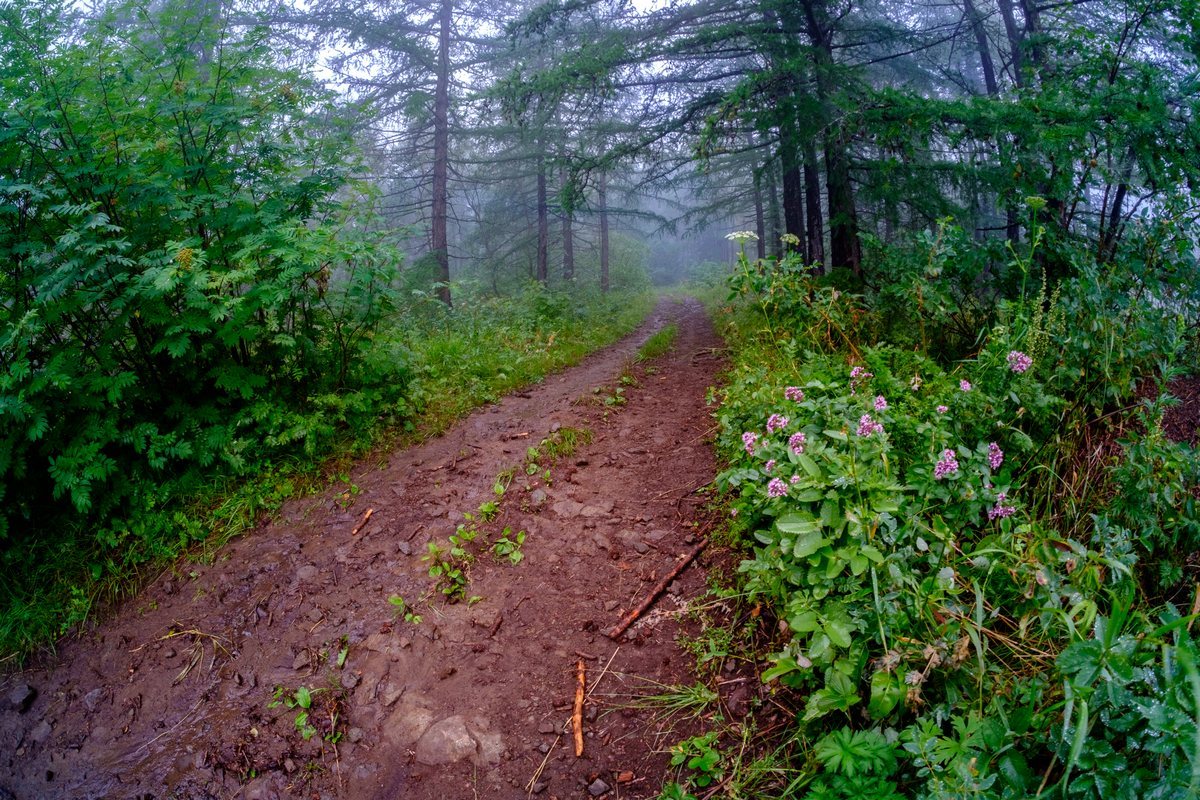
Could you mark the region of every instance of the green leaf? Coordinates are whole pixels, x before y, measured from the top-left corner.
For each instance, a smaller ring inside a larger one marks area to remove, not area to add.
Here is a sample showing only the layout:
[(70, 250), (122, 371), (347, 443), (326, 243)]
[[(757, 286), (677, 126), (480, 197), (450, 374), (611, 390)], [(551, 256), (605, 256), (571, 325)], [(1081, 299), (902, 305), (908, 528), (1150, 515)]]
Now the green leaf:
[(872, 674), (870, 696), (867, 710), (869, 715), (874, 719), (882, 719), (888, 716), (904, 697), (905, 691), (901, 676), (897, 673), (880, 670)]

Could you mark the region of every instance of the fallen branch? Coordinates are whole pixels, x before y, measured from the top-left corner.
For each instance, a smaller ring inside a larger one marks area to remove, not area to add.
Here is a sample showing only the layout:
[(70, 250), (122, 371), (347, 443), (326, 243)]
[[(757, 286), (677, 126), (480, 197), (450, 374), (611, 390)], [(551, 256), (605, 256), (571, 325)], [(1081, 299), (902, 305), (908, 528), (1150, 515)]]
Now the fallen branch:
[(583, 721), (582, 716), (586, 686), (585, 673), (585, 661), (581, 658), (577, 663), (577, 684), (572, 718), (575, 748), (575, 754), (577, 758), (582, 756), (584, 748), (582, 725)]
[(615, 640), (621, 636), (653, 603), (656, 599), (666, 588), (692, 561), (703, 550), (707, 543), (706, 539), (700, 542), (680, 560), (678, 564), (666, 574), (636, 608), (631, 611), (620, 623), (606, 633), (608, 637)]
[(368, 508), (362, 519), (356, 527), (352, 530), (351, 535), (355, 536), (363, 529), (370, 519), (374, 512), (374, 508)]

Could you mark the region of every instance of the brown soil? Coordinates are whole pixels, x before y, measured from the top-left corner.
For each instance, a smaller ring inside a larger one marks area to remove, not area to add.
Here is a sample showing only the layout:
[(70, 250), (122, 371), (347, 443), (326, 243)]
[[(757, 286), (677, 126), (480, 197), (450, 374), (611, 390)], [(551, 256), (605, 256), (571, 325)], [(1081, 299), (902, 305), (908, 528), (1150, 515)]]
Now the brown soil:
[(1167, 387), (1167, 393), (1181, 401), (1164, 412), (1162, 425), (1164, 432), (1172, 441), (1181, 442), (1196, 446), (1200, 429), (1200, 376), (1188, 376), (1172, 380)]
[[(705, 395), (718, 365), (715, 335), (696, 301), (664, 302), (638, 334), (525, 392), (478, 411), (436, 440), (361, 465), (352, 477), (359, 494), (328, 493), (290, 502), (277, 520), (223, 548), (213, 564), (179, 563), (112, 618), (82, 636), (63, 642), (54, 661), (6, 678), (0, 688), (0, 797), (35, 798), (495, 798), (540, 797), (655, 797), (667, 773), (668, 723), (629, 702), (658, 684), (689, 683), (692, 658), (676, 645), (676, 635), (690, 624), (682, 612), (705, 588), (705, 555), (686, 570), (619, 643), (603, 633), (642, 597), (707, 528), (700, 488), (711, 481), (715, 469)], [(422, 557), (429, 541), (445, 541), (466, 512), (493, 498), (493, 481), (560, 425), (588, 428), (595, 440), (553, 466), (550, 479), (519, 468), (495, 521), (484, 527), (466, 594), (483, 599), (446, 605), (433, 595), (417, 606), (424, 619), (415, 625), (393, 617), (392, 594), (414, 602), (433, 589)], [(605, 405), (641, 340), (670, 320), (681, 330), (673, 353), (631, 371), (637, 384), (623, 387), (626, 403)], [(575, 758), (569, 721), (579, 659), (586, 664), (585, 753)], [(521, 564), (501, 563), (483, 548), (506, 528), (528, 531)], [(306, 740), (294, 721), (301, 708), (269, 707), (278, 686), (287, 697), (303, 686), (313, 691)], [(351, 534), (369, 508), (375, 511), (359, 533)]]

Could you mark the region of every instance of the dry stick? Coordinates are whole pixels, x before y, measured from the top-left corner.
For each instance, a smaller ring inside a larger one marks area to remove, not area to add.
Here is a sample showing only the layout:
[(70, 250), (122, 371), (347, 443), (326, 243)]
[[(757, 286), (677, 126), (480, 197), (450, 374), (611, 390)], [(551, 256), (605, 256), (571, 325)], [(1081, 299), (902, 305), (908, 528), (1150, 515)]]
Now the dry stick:
[(354, 536), (358, 534), (365, 526), (370, 519), (374, 512), (374, 508), (368, 508), (359, 524), (352, 530), (351, 535)]
[(582, 658), (577, 663), (577, 682), (572, 719), (574, 736), (575, 754), (577, 758), (582, 756), (584, 747), (582, 724), (582, 716), (586, 684), (585, 677), (585, 662)]
[(619, 624), (606, 633), (608, 637), (615, 640), (623, 634), (627, 628), (635, 622), (642, 613), (646, 611), (666, 588), (691, 562), (704, 548), (708, 544), (706, 539), (700, 542), (680, 560), (678, 564), (663, 577), (659, 582), (634, 610), (629, 613)]

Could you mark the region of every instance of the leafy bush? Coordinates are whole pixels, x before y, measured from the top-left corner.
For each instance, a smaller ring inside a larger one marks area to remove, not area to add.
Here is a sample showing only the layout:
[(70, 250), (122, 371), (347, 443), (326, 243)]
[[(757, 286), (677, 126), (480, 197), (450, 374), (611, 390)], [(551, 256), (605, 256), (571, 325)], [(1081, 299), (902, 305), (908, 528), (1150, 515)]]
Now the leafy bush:
[[(1095, 797), (1184, 796), (1200, 787), (1194, 752), (1200, 697), (1190, 619), (1163, 600), (1192, 603), (1184, 558), (1198, 542), (1195, 500), (1200, 461), (1193, 450), (1163, 440), (1154, 405), (1136, 420), (1127, 405), (1139, 384), (1172, 373), (1188, 341), (1183, 330), (1197, 308), (1193, 298), (1144, 273), (1099, 273), (1062, 245), (1058, 255), (1079, 260), (1075, 277), (1054, 288), (1037, 275), (1033, 250), (1014, 254), (997, 283), (994, 301), (964, 301), (964, 274), (945, 278), (930, 266), (952, 254), (966, 263), (968, 287), (995, 257), (944, 231), (882, 255), (910, 279), (850, 301), (853, 309), (840, 317), (815, 311), (814, 297), (847, 298), (793, 264), (750, 264), (743, 256), (730, 279), (736, 311), (730, 337), (735, 356), (718, 414), (721, 448), (730, 460), (718, 483), (733, 492), (731, 524), (753, 550), (740, 569), (749, 597), (766, 602), (780, 622), (763, 679), (797, 690), (799, 771), (809, 797)], [(1109, 437), (1111, 460), (1080, 459), (1081, 448), (1096, 437)], [(861, 337), (899, 328), (910, 329), (895, 342), (866, 347)], [(956, 325), (954, 332), (933, 336), (931, 329)]]

